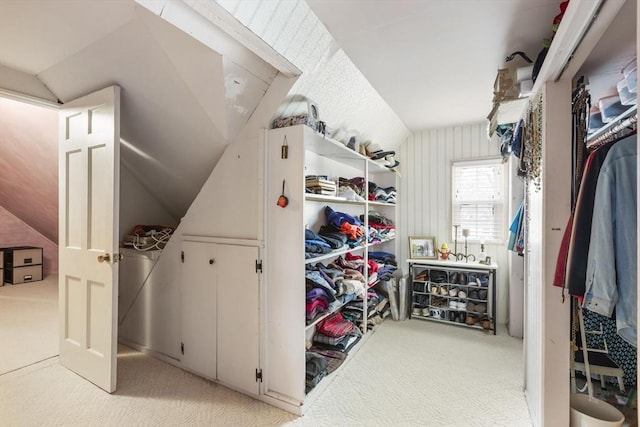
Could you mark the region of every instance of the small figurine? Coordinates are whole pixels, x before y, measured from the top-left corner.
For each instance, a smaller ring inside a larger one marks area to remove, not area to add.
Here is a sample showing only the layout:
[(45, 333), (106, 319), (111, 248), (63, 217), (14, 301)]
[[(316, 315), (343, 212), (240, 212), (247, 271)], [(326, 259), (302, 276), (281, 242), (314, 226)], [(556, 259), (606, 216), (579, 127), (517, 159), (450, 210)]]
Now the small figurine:
[(443, 242), (439, 250), (436, 251), (440, 254), (440, 259), (443, 260), (447, 260), (450, 254), (451, 254), (451, 250), (449, 250), (447, 244), (444, 242)]

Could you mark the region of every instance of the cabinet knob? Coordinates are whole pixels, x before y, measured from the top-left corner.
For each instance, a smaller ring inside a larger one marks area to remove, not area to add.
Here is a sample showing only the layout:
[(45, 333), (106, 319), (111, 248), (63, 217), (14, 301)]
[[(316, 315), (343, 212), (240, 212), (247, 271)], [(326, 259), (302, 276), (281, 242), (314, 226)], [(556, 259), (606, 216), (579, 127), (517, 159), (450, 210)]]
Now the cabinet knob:
[(216, 262), (215, 261), (214, 259), (210, 259), (209, 262), (210, 265), (212, 265)]

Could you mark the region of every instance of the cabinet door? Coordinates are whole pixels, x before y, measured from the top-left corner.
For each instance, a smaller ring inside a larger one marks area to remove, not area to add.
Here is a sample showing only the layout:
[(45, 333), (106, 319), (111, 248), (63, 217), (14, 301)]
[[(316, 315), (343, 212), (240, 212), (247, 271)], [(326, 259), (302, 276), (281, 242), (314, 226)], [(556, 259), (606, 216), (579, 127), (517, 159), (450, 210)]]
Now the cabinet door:
[(211, 379), (216, 379), (216, 333), (217, 329), (216, 318), (217, 294), (216, 296), (215, 254), (217, 245), (209, 243), (193, 242), (183, 242), (184, 259), (183, 270), (181, 311), (182, 315), (182, 341), (184, 354), (181, 359), (184, 368)]
[(256, 380), (256, 369), (259, 369), (259, 344), (260, 340), (259, 329), (259, 275), (256, 271), (256, 261), (259, 257), (259, 251), (257, 247), (226, 245), (217, 245), (217, 253), (216, 262), (218, 286), (218, 379), (222, 382), (248, 393), (255, 395), (259, 394), (259, 384)]

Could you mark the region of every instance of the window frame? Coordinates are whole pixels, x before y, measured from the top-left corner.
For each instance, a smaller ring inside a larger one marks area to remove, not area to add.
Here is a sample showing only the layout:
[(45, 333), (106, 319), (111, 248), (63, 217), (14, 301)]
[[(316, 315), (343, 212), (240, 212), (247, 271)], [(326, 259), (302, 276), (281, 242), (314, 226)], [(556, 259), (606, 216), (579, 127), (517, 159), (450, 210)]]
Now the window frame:
[[(505, 227), (507, 227), (506, 220), (508, 206), (507, 185), (507, 167), (502, 157), (489, 157), (485, 158), (468, 160), (455, 160), (451, 161), (450, 169), (451, 179), (451, 199), (449, 220), (451, 221), (451, 235), (454, 240), (463, 241), (462, 228), (472, 228), (456, 222), (456, 216), (459, 210), (459, 206), (465, 202), (456, 202), (456, 167), (488, 167), (499, 166), (500, 174), (500, 198), (491, 200), (477, 200), (466, 202), (473, 205), (490, 204), (498, 208), (498, 212), (495, 216), (494, 224), (495, 226), (495, 232), (493, 236), (486, 238), (479, 236), (472, 229), (471, 236), (466, 241), (473, 243), (503, 244), (506, 234)], [(458, 228), (456, 237), (456, 232), (455, 225), (460, 225)]]

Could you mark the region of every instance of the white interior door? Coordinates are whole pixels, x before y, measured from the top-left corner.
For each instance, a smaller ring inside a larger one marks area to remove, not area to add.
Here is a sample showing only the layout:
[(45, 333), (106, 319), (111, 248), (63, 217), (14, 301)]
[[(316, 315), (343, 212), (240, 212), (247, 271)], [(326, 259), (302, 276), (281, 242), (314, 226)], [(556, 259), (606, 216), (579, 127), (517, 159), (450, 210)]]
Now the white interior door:
[(119, 188), (120, 88), (115, 85), (65, 104), (59, 115), (59, 263), (60, 361), (62, 365), (77, 373), (108, 392), (116, 390), (117, 336), (117, 280), (119, 204)]

